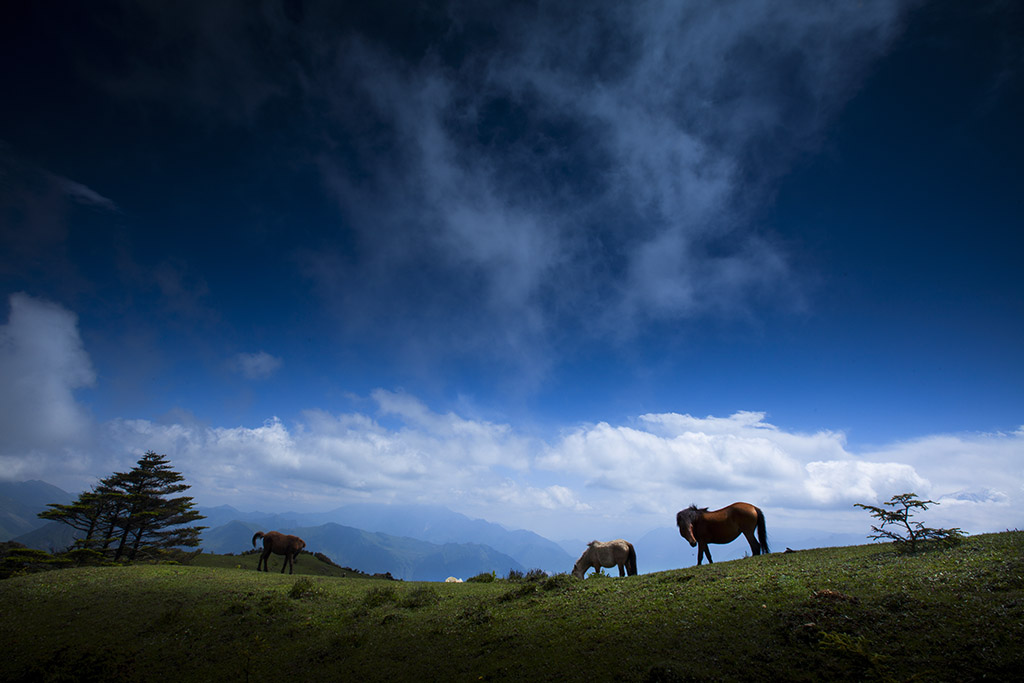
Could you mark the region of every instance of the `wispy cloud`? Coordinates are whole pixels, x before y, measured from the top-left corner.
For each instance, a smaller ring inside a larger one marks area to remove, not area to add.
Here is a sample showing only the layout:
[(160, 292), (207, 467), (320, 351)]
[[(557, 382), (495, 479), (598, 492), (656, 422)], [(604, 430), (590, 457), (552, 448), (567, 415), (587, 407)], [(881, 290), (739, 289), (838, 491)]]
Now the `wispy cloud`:
[(247, 379), (260, 380), (269, 378), (279, 370), (282, 364), (282, 360), (264, 351), (252, 353), (240, 353), (235, 355), (231, 362), (231, 367)]
[(59, 176), (51, 175), (52, 181), (57, 185), (67, 198), (79, 203), (111, 211), (119, 211), (117, 205), (110, 199), (100, 194), (91, 188), (78, 182)]
[(175, 61), (146, 46), (132, 59), (137, 69), (103, 81), (113, 94), (188, 103), (200, 114), (255, 128), (264, 108), (285, 100), (292, 115), (284, 135), (293, 163), (314, 165), (340, 209), (342, 240), (301, 250), (300, 263), (351, 335), (371, 330), (426, 357), (471, 353), (514, 359), (514, 366), (542, 365), (566, 328), (592, 336), (631, 336), (653, 321), (740, 314), (764, 299), (784, 307), (801, 299), (800, 274), (793, 271), (786, 248), (751, 223), (795, 158), (815, 148), (829, 120), (858, 87), (873, 61), (888, 48), (912, 2), (784, 3), (753, 0), (715, 3), (646, 2), (566, 8), (554, 3), (519, 4), (460, 2), (410, 9), (392, 23), (311, 3), (285, 10), (266, 2), (231, 23), (225, 11), (205, 7), (169, 12), (159, 3), (133, 4), (125, 19), (155, 32), (154, 45), (175, 51)]

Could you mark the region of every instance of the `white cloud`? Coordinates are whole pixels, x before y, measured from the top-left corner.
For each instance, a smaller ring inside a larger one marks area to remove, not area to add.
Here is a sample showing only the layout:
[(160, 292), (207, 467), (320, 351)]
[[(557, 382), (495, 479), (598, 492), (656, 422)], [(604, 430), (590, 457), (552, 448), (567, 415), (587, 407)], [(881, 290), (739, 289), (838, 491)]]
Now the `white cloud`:
[(75, 390), (93, 385), (96, 376), (78, 333), (75, 315), (57, 305), (20, 294), (11, 297), (11, 315), (0, 331), (0, 449), (6, 478), (39, 478), (80, 490), (109, 472), (129, 466), (145, 449), (167, 454), (193, 485), (193, 494), (203, 505), (228, 502), (252, 509), (329, 509), (350, 500), (437, 502), (512, 526), (527, 526), (563, 537), (598, 525), (667, 526), (676, 510), (692, 502), (713, 506), (746, 499), (767, 509), (780, 524), (813, 525), (824, 519), (851, 527), (862, 522), (853, 502), (877, 504), (908, 490), (941, 503), (928, 514), (931, 523), (976, 532), (1021, 527), (1024, 498), (1024, 431), (933, 435), (862, 453), (850, 452), (842, 432), (793, 433), (768, 422), (763, 412), (744, 411), (725, 417), (698, 417), (674, 413), (644, 414), (627, 424), (600, 423), (569, 426), (547, 441), (505, 424), (435, 410), (408, 393), (376, 390), (370, 396), (376, 407), (374, 414), (308, 411), (292, 425), (274, 417), (257, 426), (218, 427), (185, 420), (163, 423), (142, 419), (117, 419), (97, 425), (75, 397)]
[(247, 379), (256, 380), (267, 379), (279, 370), (282, 364), (282, 360), (264, 351), (253, 353), (239, 353), (232, 359), (231, 367)]
[[(333, 414), (312, 410), (291, 427), (275, 417), (256, 427), (211, 427), (198, 424), (159, 424), (145, 420), (116, 420), (101, 426), (104, 450), (124, 453), (124, 463), (102, 465), (121, 468), (149, 448), (167, 454), (193, 485), (192, 493), (204, 504), (231, 503), (249, 509), (327, 509), (355, 500), (439, 503), (514, 527), (526, 527), (561, 538), (610, 526), (639, 530), (669, 525), (676, 510), (690, 503), (715, 506), (746, 499), (767, 509), (777, 525), (818, 528), (822, 523), (855, 530), (863, 527), (863, 515), (852, 507), (854, 502), (877, 504), (907, 490), (941, 503), (927, 514), (930, 523), (978, 532), (1021, 526), (1014, 513), (1024, 498), (1024, 482), (1019, 461), (1022, 433), (933, 437), (897, 447), (904, 454), (858, 455), (843, 451), (840, 435), (790, 433), (768, 423), (757, 413), (740, 413), (724, 418), (670, 414), (648, 415), (629, 426), (604, 423), (574, 427), (550, 444), (519, 434), (513, 427), (434, 412), (407, 394), (378, 391), (373, 394), (382, 422), (364, 413)], [(968, 453), (988, 452), (985, 471), (958, 478), (964, 488), (948, 488), (945, 478)], [(945, 452), (923, 456), (924, 445), (936, 439), (946, 444)], [(18, 460), (22, 474), (47, 478), (47, 471), (33, 471), (31, 462)]]
[(0, 429), (0, 456), (21, 456), (35, 452), (63, 452), (81, 440), (82, 435), (89, 433), (91, 426), (89, 414), (76, 400), (74, 391), (94, 385), (96, 375), (78, 332), (76, 315), (58, 305), (22, 294), (14, 294), (9, 298), (10, 312), (8, 322), (0, 328)]

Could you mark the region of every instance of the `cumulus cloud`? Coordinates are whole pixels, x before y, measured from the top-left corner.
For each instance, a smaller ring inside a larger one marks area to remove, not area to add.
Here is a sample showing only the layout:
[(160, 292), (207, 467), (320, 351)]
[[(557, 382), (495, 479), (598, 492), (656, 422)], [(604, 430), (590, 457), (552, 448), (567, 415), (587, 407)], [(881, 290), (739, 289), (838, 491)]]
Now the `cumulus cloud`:
[[(911, 491), (942, 504), (929, 512), (929, 522), (978, 532), (1020, 526), (1013, 516), (1024, 495), (1024, 474), (1017, 463), (1024, 433), (944, 435), (893, 446), (890, 450), (857, 454), (845, 450), (841, 433), (791, 433), (765, 421), (763, 413), (739, 413), (725, 418), (667, 414), (645, 415), (625, 425), (601, 423), (568, 427), (560, 437), (547, 441), (523, 434), (512, 426), (433, 411), (420, 400), (404, 393), (379, 390), (372, 394), (374, 414), (310, 411), (292, 425), (274, 417), (257, 426), (215, 427), (195, 422), (160, 423), (139, 419), (117, 419), (91, 428), (97, 435), (78, 456), (78, 476), (125, 467), (145, 449), (166, 453), (192, 484), (192, 492), (202, 504), (230, 503), (250, 509), (328, 509), (355, 500), (439, 503), (510, 526), (531, 528), (560, 538), (612, 523), (639, 531), (668, 525), (675, 511), (692, 502), (715, 506), (748, 499), (769, 511), (776, 525), (802, 527), (827, 519), (854, 531), (864, 525), (853, 502), (879, 504), (897, 493)], [(4, 458), (19, 477), (50, 477), (62, 448), (42, 442), (37, 451), (59, 455), (45, 458), (15, 454)], [(964, 460), (980, 456), (981, 467), (963, 467)], [(102, 454), (121, 453), (121, 461), (112, 462)], [(79, 420), (78, 427), (89, 432), (91, 426)]]
[(279, 370), (282, 364), (282, 360), (264, 351), (252, 353), (239, 353), (232, 359), (231, 367), (245, 378), (255, 380), (267, 379)]
[(860, 521), (853, 502), (877, 504), (908, 490), (941, 504), (928, 514), (931, 523), (976, 532), (1021, 526), (1018, 511), (1024, 501), (1024, 471), (1020, 464), (1024, 431), (932, 435), (860, 453), (851, 452), (841, 431), (794, 432), (770, 423), (763, 412), (743, 411), (724, 417), (663, 413), (645, 414), (623, 424), (603, 423), (566, 425), (553, 439), (528, 434), (514, 426), (436, 410), (409, 393), (377, 389), (368, 398), (374, 408), (369, 412), (308, 411), (292, 424), (273, 417), (256, 426), (216, 426), (180, 419), (164, 422), (124, 418), (96, 424), (76, 398), (75, 391), (94, 385), (96, 375), (79, 335), (75, 315), (57, 304), (18, 294), (11, 297), (9, 321), (0, 329), (0, 448), (5, 478), (41, 478), (82, 490), (107, 472), (128, 467), (145, 449), (167, 454), (186, 476), (201, 504), (228, 502), (245, 507), (328, 509), (352, 500), (441, 503), (513, 526), (526, 526), (564, 537), (566, 530), (592, 528), (596, 520), (627, 519), (635, 528), (664, 526), (676, 510), (692, 502), (714, 506), (747, 499), (767, 509), (781, 523), (796, 525), (825, 516), (855, 525)]
[(94, 385), (96, 375), (78, 332), (76, 315), (59, 305), (23, 294), (13, 294), (9, 300), (10, 311), (7, 323), (0, 327), (0, 424), (0, 457), (23, 456), (31, 453), (62, 452), (90, 431), (91, 424), (89, 414), (76, 399), (74, 391)]
[[(911, 491), (942, 501), (974, 505), (1003, 504), (1021, 496), (1024, 474), (1014, 463), (1014, 451), (1021, 448), (1021, 434), (943, 435), (897, 445), (890, 449), (858, 454), (848, 451), (841, 432), (794, 433), (785, 431), (765, 421), (764, 413), (741, 412), (725, 418), (669, 414), (643, 415), (632, 425), (593, 424), (572, 428), (537, 459), (537, 467), (561, 473), (580, 482), (586, 502), (596, 507), (630, 503), (637, 510), (664, 515), (689, 502), (725, 504), (735, 499), (755, 500), (766, 507), (790, 510), (848, 511), (855, 502), (879, 503), (898, 493)], [(972, 463), (970, 476), (961, 474), (965, 461)]]
[(513, 432), (509, 426), (469, 420), (450, 414), (437, 414), (409, 396), (380, 391), (374, 393), (382, 417), (398, 418), (398, 424), (387, 428), (373, 417), (360, 413), (334, 415), (323, 411), (308, 411), (301, 421), (289, 427), (276, 417), (257, 427), (216, 428), (200, 425), (163, 425), (145, 420), (118, 420), (110, 425), (115, 441), (127, 445), (145, 443), (146, 447), (170, 453), (211, 496), (230, 497), (232, 491), (243, 489), (260, 498), (281, 501), (301, 491), (312, 500), (364, 499), (436, 502), (460, 498), (475, 499), (483, 490), (501, 490), (506, 500), (524, 496), (549, 508), (579, 505), (568, 490), (556, 486), (533, 492), (528, 486), (520, 494), (507, 473), (525, 468), (529, 440)]

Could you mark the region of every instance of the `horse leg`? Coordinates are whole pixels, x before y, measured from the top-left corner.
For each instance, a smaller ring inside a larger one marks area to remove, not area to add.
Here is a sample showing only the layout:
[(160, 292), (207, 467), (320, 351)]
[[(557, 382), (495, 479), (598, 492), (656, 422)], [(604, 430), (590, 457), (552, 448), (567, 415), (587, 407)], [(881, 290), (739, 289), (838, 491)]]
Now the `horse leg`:
[(285, 569), (290, 563), (291, 557), (290, 553), (286, 551), (284, 555), (281, 572), (283, 574)]
[(258, 562), (257, 571), (260, 571), (260, 564), (262, 564), (264, 572), (268, 572), (268, 558), (271, 553), (270, 549), (264, 549)]
[(760, 554), (760, 547), (754, 535), (753, 530), (745, 530), (743, 533), (750, 546), (753, 555), (756, 556)]
[(708, 543), (701, 542), (698, 546), (698, 567), (701, 563), (703, 555), (707, 557), (709, 564), (713, 563), (712, 557), (708, 547)]
[(625, 569), (623, 564), (619, 563), (618, 565), (619, 573), (620, 578), (625, 576)]

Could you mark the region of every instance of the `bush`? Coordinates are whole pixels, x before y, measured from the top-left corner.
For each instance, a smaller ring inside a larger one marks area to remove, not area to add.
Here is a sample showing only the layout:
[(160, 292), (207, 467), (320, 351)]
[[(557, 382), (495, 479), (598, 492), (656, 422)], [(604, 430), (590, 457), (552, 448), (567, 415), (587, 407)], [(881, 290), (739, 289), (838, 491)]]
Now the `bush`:
[(546, 591), (566, 589), (572, 586), (576, 579), (569, 574), (565, 573), (561, 573), (547, 577), (541, 584), (541, 588)]
[(396, 602), (396, 591), (394, 587), (390, 586), (374, 588), (367, 592), (363, 600), (363, 606), (370, 609), (386, 604)]
[(505, 602), (533, 595), (537, 592), (537, 586), (533, 583), (523, 583), (517, 587), (509, 590), (503, 595), (498, 598), (499, 602)]
[(60, 557), (55, 557), (44, 551), (27, 548), (21, 544), (14, 542), (5, 543), (0, 554), (0, 579), (7, 578), (15, 574), (32, 573), (61, 568), (70, 564), (70, 560)]
[(436, 604), (440, 601), (440, 594), (432, 588), (425, 586), (415, 588), (411, 591), (400, 600), (399, 605), (404, 608), (413, 609), (429, 606)]
[(290, 598), (297, 599), (314, 596), (318, 591), (312, 580), (307, 577), (303, 577), (295, 581), (288, 594)]
[(65, 553), (61, 556), (66, 558), (76, 566), (100, 566), (108, 564), (108, 563), (103, 553), (94, 549), (84, 548), (78, 548)]
[(485, 572), (469, 578), (465, 581), (469, 582), (490, 583), (496, 580), (496, 576), (493, 571), (489, 573)]

